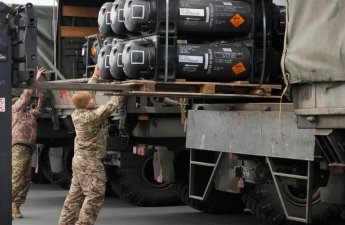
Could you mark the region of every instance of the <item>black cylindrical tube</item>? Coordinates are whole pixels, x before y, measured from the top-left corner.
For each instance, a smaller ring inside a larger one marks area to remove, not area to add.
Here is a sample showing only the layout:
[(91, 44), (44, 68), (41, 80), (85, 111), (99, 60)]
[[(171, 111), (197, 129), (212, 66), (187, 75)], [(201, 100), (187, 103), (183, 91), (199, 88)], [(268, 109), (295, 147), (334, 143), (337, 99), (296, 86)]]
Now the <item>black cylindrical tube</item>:
[(97, 63), (99, 70), (99, 76), (101, 80), (111, 80), (112, 78), (111, 74), (110, 73), (109, 58), (110, 52), (112, 48), (112, 38), (108, 38), (104, 41), (103, 46), (100, 50), (99, 54), (98, 55)]
[(99, 12), (98, 17), (98, 24), (100, 33), (105, 37), (113, 35), (113, 33), (111, 27), (111, 22), (110, 13), (113, 3), (111, 2), (107, 2), (103, 4)]
[(127, 79), (126, 78), (125, 74), (123, 70), (122, 54), (126, 43), (122, 42), (118, 42), (120, 43), (117, 43), (112, 47), (109, 58), (110, 73), (114, 79), (119, 81)]
[(122, 58), (123, 62), (123, 69), (127, 77), (133, 79), (143, 78), (148, 79), (152, 78), (154, 74), (155, 70), (155, 62), (156, 58), (155, 51), (155, 47), (153, 42), (149, 40), (135, 40), (131, 41), (125, 45)]
[(155, 7), (155, 0), (127, 0), (125, 4), (124, 9), (125, 25), (128, 30), (132, 32), (144, 32), (151, 29), (153, 24), (156, 22), (156, 11), (154, 5)]
[(118, 36), (126, 36), (127, 30), (124, 23), (125, 20), (124, 15), (124, 9), (125, 1), (127, 0), (115, 0), (112, 6), (110, 14), (111, 22), (111, 27), (113, 32)]

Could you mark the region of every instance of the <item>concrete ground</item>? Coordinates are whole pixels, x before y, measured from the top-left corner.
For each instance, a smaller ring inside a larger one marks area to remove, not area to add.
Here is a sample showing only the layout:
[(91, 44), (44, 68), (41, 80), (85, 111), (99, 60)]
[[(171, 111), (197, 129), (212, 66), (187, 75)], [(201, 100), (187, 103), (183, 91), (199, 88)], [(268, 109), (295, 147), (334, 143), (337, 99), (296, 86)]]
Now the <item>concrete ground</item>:
[[(112, 197), (106, 199), (105, 203), (97, 220), (96, 225), (155, 225), (239, 225), (261, 225), (249, 212), (239, 215), (226, 216), (220, 215), (210, 215), (199, 212), (187, 206), (163, 207), (136, 207), (119, 198)], [(17, 219), (13, 221), (12, 225), (56, 225), (67, 192), (56, 186), (52, 185), (32, 184), (29, 193), (27, 201), (22, 207), (23, 219)]]

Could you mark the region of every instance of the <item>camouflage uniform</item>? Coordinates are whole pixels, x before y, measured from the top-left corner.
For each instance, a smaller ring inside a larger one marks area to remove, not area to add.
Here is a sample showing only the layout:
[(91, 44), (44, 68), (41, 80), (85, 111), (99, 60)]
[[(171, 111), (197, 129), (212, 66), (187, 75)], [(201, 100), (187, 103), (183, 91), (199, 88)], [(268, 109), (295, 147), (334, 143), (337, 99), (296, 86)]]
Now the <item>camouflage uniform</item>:
[[(105, 157), (106, 151), (107, 121), (109, 116), (119, 107), (123, 97), (114, 96), (106, 104), (94, 109), (77, 109), (72, 113), (72, 118), (75, 128), (76, 136), (74, 144), (74, 157), (72, 163), (73, 176), (71, 186), (63, 207), (59, 221), (59, 225), (90, 225), (94, 224), (98, 214), (103, 204), (105, 192), (106, 179), (103, 165), (100, 160)], [(92, 77), (88, 83), (93, 83), (97, 82), (97, 77)]]
[(37, 132), (37, 123), (36, 119), (43, 110), (44, 98), (39, 98), (37, 107), (30, 109), (29, 105), (33, 90), (24, 90), (19, 99), (12, 106), (12, 202), (16, 204), (18, 207), (24, 203), (28, 192), (31, 179), (31, 159), (33, 147), (35, 144)]

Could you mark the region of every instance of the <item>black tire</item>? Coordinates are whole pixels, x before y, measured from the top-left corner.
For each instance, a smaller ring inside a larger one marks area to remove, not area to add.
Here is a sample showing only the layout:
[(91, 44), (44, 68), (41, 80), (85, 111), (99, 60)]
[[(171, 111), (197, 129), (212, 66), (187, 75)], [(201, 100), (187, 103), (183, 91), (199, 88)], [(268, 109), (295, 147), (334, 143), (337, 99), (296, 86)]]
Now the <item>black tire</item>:
[(107, 177), (106, 187), (105, 196), (108, 197), (115, 197), (116, 195), (116, 194), (113, 190), (111, 185), (109, 181), (110, 180), (109, 175), (113, 174), (114, 172), (116, 175), (116, 170), (117, 168), (112, 166), (104, 165)]
[(188, 184), (184, 183), (177, 183), (176, 188), (177, 193), (185, 204), (199, 211), (210, 214), (235, 214), (242, 213), (244, 209), (244, 205), (241, 198), (241, 194), (229, 193), (215, 190), (214, 187), (211, 191), (206, 201), (202, 201), (195, 199), (189, 198), (189, 193)]
[(345, 205), (342, 205), (341, 208), (341, 212), (340, 216), (343, 221), (345, 221)]
[[(175, 191), (175, 184), (171, 183), (165, 183), (161, 184), (154, 181), (153, 176), (153, 156), (150, 156), (144, 159), (141, 166), (136, 166), (124, 168), (115, 168), (108, 170), (108, 175), (109, 181), (115, 193), (121, 198), (125, 199), (134, 205), (139, 206), (151, 207), (166, 206), (177, 205), (181, 204), (181, 202)], [(139, 156), (136, 157), (140, 158)]]
[(64, 189), (68, 190), (70, 186), (72, 177), (72, 169), (71, 167), (73, 155), (73, 149), (71, 148), (64, 148), (63, 160), (63, 172), (59, 173), (53, 173), (51, 169), (50, 162), (49, 163), (48, 149), (45, 149), (43, 153), (42, 154), (40, 161), (41, 161), (41, 166), (42, 172), (46, 178), (50, 183), (59, 185), (60, 186)]
[(38, 171), (38, 173), (36, 173), (36, 169), (32, 167), (31, 170), (31, 180), (33, 183), (40, 184), (45, 184), (49, 183), (49, 182), (44, 175), (42, 171), (43, 170), (39, 168)]
[[(260, 184), (246, 189), (243, 194), (243, 200), (246, 206), (250, 209), (252, 214), (259, 220), (271, 225), (290, 225), (299, 224), (298, 222), (287, 220), (279, 199), (278, 194), (275, 188), (274, 184)], [(319, 201), (320, 196), (316, 192), (313, 198), (312, 218), (313, 224), (329, 224), (334, 219), (338, 218), (339, 212), (339, 206), (331, 204), (323, 203)], [(291, 198), (287, 203), (287, 207), (289, 208), (289, 212), (296, 216), (304, 217), (303, 213), (305, 212), (304, 205), (300, 203), (303, 202), (303, 199), (296, 199), (294, 203)]]
[(175, 162), (175, 172), (177, 176), (176, 191), (178, 195), (184, 203), (193, 208), (197, 210), (205, 213), (214, 214), (235, 214), (242, 213), (244, 209), (244, 205), (243, 203), (241, 194), (231, 193), (219, 191), (212, 188), (206, 201), (202, 201), (195, 199), (189, 198), (189, 151), (186, 151), (179, 154)]

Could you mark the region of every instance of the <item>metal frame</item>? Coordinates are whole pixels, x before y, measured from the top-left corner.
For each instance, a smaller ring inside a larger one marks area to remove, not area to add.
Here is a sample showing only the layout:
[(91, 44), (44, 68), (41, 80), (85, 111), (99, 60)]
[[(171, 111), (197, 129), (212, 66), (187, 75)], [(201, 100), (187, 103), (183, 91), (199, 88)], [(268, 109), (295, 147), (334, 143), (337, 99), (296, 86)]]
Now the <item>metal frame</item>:
[[(276, 172), (275, 164), (274, 163), (274, 159), (269, 157), (266, 157), (267, 162), (269, 166), (274, 182), (280, 200), (285, 214), (287, 218), (287, 219), (308, 224), (312, 222), (312, 196), (313, 192), (314, 174), (314, 162), (312, 161), (307, 161), (308, 167), (308, 171), (307, 176), (304, 176), (292, 174)], [(281, 185), (281, 179), (285, 179), (283, 178), (290, 178), (295, 179), (306, 180), (307, 184), (307, 195), (306, 199), (305, 216), (304, 218), (300, 217), (296, 217), (292, 215), (289, 214), (289, 210), (286, 204), (286, 202)]]
[(90, 43), (90, 39), (96, 39), (98, 43), (99, 48), (103, 47), (102, 46), (102, 43), (100, 39), (100, 35), (98, 34), (94, 34), (96, 35), (93, 35), (86, 37), (87, 41), (86, 58), (85, 65), (86, 63), (86, 76), (88, 76), (89, 72), (90, 69), (95, 67), (95, 65), (94, 64), (89, 65), (89, 60), (90, 54), (89, 50), (91, 49), (89, 49)]
[[(189, 173), (190, 171), (189, 178), (189, 197), (195, 199), (202, 201), (206, 200), (207, 199), (210, 192), (216, 176), (219, 170), (222, 161), (225, 154), (223, 152), (219, 152), (218, 155), (217, 159), (215, 163), (209, 163), (197, 161), (194, 160), (195, 152), (197, 150), (191, 149), (190, 152), (190, 168)], [(196, 165), (200, 166), (213, 167), (213, 170), (209, 179), (206, 187), (202, 196), (198, 196), (193, 194), (195, 185), (194, 180), (195, 170), (193, 166), (195, 166)]]

